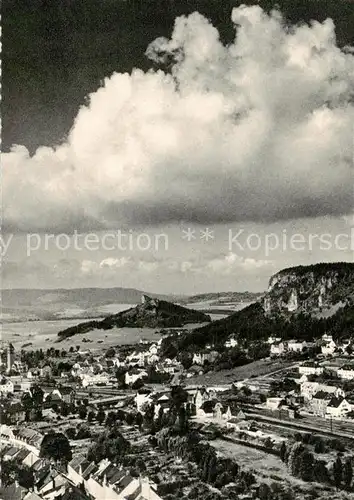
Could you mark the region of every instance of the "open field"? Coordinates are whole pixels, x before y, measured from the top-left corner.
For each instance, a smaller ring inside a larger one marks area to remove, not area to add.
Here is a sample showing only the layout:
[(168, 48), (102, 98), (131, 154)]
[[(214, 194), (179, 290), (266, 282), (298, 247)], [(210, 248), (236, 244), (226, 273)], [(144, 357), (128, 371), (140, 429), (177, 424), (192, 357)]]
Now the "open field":
[(242, 366), (233, 368), (229, 370), (223, 370), (216, 372), (212, 372), (190, 378), (189, 383), (194, 385), (216, 385), (225, 383), (229, 383), (262, 376), (280, 370), (285, 369), (294, 364), (290, 362), (266, 359), (262, 359)]
[(271, 483), (275, 481), (279, 482), (291, 487), (304, 494), (315, 488), (321, 496), (318, 498), (327, 498), (326, 493), (330, 488), (324, 486), (316, 483), (307, 483), (299, 479), (292, 476), (288, 471), (287, 467), (277, 456), (245, 446), (220, 439), (217, 439), (209, 442), (220, 454), (233, 459), (245, 469), (251, 470), (262, 482)]
[[(158, 340), (160, 336), (154, 329), (142, 328), (117, 328), (110, 330), (94, 330), (88, 333), (76, 335), (58, 342), (58, 332), (64, 329), (77, 324), (77, 319), (72, 320), (40, 321), (9, 323), (2, 325), (2, 340), (11, 342), (14, 346), (16, 350), (23, 348), (27, 350), (55, 347), (57, 349), (67, 349), (72, 346), (80, 345), (82, 350), (96, 350), (109, 346), (138, 343), (140, 339)], [(90, 342), (81, 342), (85, 338)]]

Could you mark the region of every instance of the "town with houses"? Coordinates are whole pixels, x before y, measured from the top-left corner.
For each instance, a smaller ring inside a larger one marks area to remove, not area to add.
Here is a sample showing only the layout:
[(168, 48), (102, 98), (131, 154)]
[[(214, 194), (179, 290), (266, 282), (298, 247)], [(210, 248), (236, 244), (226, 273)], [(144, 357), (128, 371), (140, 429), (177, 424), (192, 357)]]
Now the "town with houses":
[[(2, 467), (1, 498), (5, 500), (141, 500), (209, 498), (234, 499), (351, 498), (353, 489), (354, 427), (354, 338), (337, 341), (327, 334), (315, 341), (286, 340), (270, 336), (262, 345), (266, 356), (245, 366), (238, 367), (220, 382), (210, 370), (222, 355), (241, 350), (236, 336), (231, 335), (222, 345), (208, 345), (192, 353), (167, 357), (166, 352), (169, 338), (183, 334), (183, 328), (156, 331), (156, 341), (141, 339), (138, 344), (117, 346), (95, 351), (72, 342), (69, 349), (25, 350), (16, 351), (11, 343), (3, 343), (1, 349), (1, 449)], [(248, 460), (237, 459), (240, 449), (250, 453), (264, 454), (279, 462), (272, 482)], [(308, 480), (318, 483), (317, 496), (309, 496)], [(309, 478), (307, 464), (311, 464), (315, 477)], [(298, 449), (298, 461), (292, 462)], [(284, 480), (282, 467), (289, 479)]]

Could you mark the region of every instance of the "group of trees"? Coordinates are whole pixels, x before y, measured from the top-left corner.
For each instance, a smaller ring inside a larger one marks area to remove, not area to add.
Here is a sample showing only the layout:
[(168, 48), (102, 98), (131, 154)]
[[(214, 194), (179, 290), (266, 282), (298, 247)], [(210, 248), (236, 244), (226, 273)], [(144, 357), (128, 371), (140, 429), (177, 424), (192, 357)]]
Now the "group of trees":
[(29, 467), (18, 462), (14, 460), (1, 461), (1, 485), (4, 487), (10, 486), (12, 484), (16, 481), (24, 488), (28, 489), (34, 487), (34, 478), (33, 471)]
[(96, 442), (89, 450), (86, 458), (97, 463), (102, 459), (107, 458), (115, 463), (119, 463), (124, 455), (129, 451), (131, 446), (129, 442), (120, 432), (117, 426), (113, 426), (101, 433)]
[[(196, 470), (200, 480), (213, 486), (221, 490), (232, 482), (234, 495), (245, 493), (255, 482), (255, 478), (252, 473), (241, 470), (237, 463), (233, 459), (219, 457), (213, 447), (209, 444), (200, 442), (200, 436), (195, 432), (191, 431), (187, 433), (181, 434), (173, 428), (165, 428), (156, 434), (156, 445), (165, 452), (185, 460), (191, 461), (197, 465)], [(189, 498), (196, 498), (192, 496)]]
[(44, 398), (44, 392), (39, 385), (33, 385), (29, 391), (24, 393), (21, 399), (21, 402), (25, 412), (25, 417), (27, 421), (32, 420), (42, 420), (42, 413)]
[(45, 435), (41, 443), (40, 450), (40, 457), (52, 460), (57, 463), (63, 464), (67, 464), (72, 458), (72, 453), (70, 444), (68, 439), (63, 433), (59, 433), (52, 431)]
[(69, 440), (75, 440), (86, 439), (91, 437), (91, 433), (90, 429), (88, 425), (83, 423), (80, 423), (76, 428), (74, 427), (69, 427), (65, 432), (66, 435)]
[[(293, 476), (298, 477), (305, 481), (315, 481), (321, 483), (333, 484), (338, 488), (350, 489), (352, 485), (353, 475), (353, 459), (348, 457), (343, 462), (341, 453), (338, 453), (335, 461), (331, 469), (328, 469), (326, 461), (316, 459), (311, 451), (302, 442), (298, 441), (290, 445), (286, 445), (283, 441), (280, 451), (280, 456), (283, 462), (287, 463), (289, 470)], [(321, 447), (316, 444), (317, 450)]]

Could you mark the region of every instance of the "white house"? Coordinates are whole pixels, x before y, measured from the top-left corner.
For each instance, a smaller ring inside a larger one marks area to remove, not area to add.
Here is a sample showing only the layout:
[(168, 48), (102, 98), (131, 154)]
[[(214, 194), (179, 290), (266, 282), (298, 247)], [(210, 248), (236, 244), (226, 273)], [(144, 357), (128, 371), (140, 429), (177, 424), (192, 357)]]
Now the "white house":
[(332, 335), (324, 334), (322, 337), (322, 341), (326, 343), (328, 343), (332, 341), (333, 341), (333, 339)]
[(227, 348), (233, 348), (237, 346), (238, 344), (238, 340), (233, 337), (232, 337), (226, 341), (224, 345)]
[(134, 351), (132, 354), (126, 357), (126, 364), (133, 366), (144, 366), (145, 362), (145, 353), (142, 351), (136, 352), (138, 351)]
[(128, 371), (125, 375), (125, 382), (127, 385), (131, 385), (135, 383), (137, 380), (148, 376), (147, 372), (143, 370), (139, 370), (135, 368), (133, 369)]
[(328, 341), (330, 342), (325, 342), (321, 347), (321, 351), (323, 355), (328, 356), (333, 355), (337, 347), (336, 343), (332, 340)]
[(85, 387), (96, 385), (108, 385), (110, 380), (110, 379), (109, 375), (105, 372), (99, 373), (97, 374), (91, 373), (85, 372), (87, 373), (80, 373), (79, 376), (82, 386)]
[(327, 406), (326, 415), (329, 416), (336, 418), (340, 418), (345, 417), (350, 411), (351, 413), (352, 408), (351, 406), (345, 398), (341, 397), (333, 397)]
[(4, 377), (0, 382), (0, 393), (2, 394), (6, 394), (13, 393), (14, 391), (14, 385), (12, 381), (8, 379), (4, 379)]
[(283, 398), (277, 397), (269, 397), (271, 398), (267, 398), (266, 405), (267, 408), (272, 410), (276, 410), (280, 408), (285, 402)]
[(296, 352), (302, 352), (303, 350), (307, 345), (308, 344), (304, 341), (293, 340), (289, 340), (287, 344), (287, 347), (289, 351)]
[(269, 336), (267, 342), (268, 344), (272, 344), (277, 343), (277, 344), (281, 342), (281, 338), (276, 337), (272, 336)]
[(153, 393), (147, 391), (142, 393), (138, 392), (134, 398), (134, 400), (136, 404), (137, 411), (141, 412), (144, 405), (153, 403), (154, 399), (153, 397)]
[(298, 368), (299, 374), (306, 375), (320, 375), (324, 372), (324, 368), (316, 363), (312, 362), (305, 362), (305, 363), (299, 366)]
[(275, 343), (271, 344), (270, 354), (275, 356), (279, 356), (285, 353), (286, 350), (284, 342), (278, 342), (280, 343)]
[(327, 392), (325, 393), (331, 394), (336, 397), (340, 396), (345, 397), (345, 393), (342, 389), (335, 386), (330, 386), (325, 384), (321, 384), (317, 382), (312, 382), (308, 381), (301, 384), (300, 388), (300, 392), (302, 396), (303, 396), (305, 400), (311, 400), (314, 395), (315, 394), (320, 391)]
[(205, 352), (195, 353), (193, 357), (192, 363), (195, 364), (200, 365), (204, 365), (206, 361), (207, 362), (213, 362), (217, 358), (218, 354), (215, 350), (210, 352)]
[(351, 365), (347, 364), (342, 366), (338, 369), (337, 373), (340, 378), (346, 380), (354, 380), (354, 365)]

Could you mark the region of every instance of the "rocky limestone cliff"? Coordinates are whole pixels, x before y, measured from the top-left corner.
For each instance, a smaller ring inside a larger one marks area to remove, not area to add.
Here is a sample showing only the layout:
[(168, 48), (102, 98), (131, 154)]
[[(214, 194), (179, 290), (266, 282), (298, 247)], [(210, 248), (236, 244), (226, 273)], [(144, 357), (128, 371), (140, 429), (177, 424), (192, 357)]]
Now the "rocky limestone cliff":
[(311, 266), (301, 266), (282, 270), (273, 276), (270, 280), (268, 289), (263, 301), (263, 307), (266, 314), (271, 315), (279, 314), (290, 315), (296, 313), (305, 313), (315, 316), (323, 315), (328, 316), (335, 313), (340, 307), (353, 302), (354, 296), (354, 264), (348, 263), (329, 263), (327, 264), (319, 264)]

